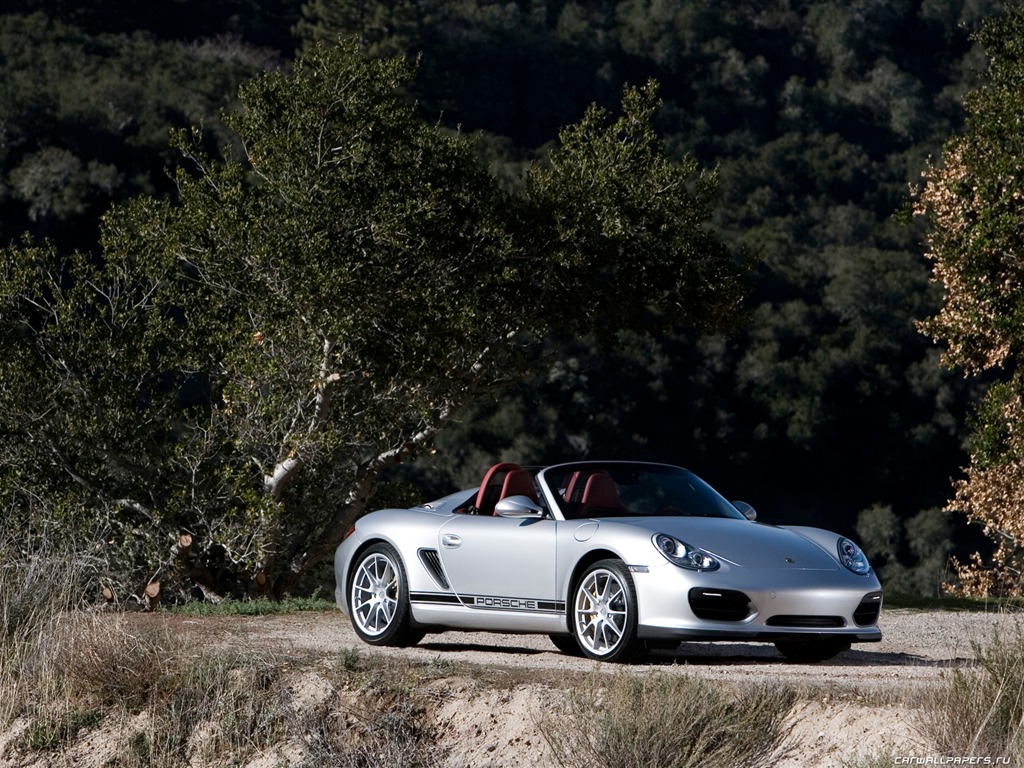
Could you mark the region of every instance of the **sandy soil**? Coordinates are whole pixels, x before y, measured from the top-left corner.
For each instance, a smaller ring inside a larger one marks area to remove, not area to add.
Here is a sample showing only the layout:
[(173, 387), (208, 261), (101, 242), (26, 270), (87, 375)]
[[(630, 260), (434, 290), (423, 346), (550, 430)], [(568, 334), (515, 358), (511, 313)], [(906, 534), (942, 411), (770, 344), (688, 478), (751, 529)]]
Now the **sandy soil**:
[[(882, 614), (883, 642), (860, 645), (830, 661), (807, 665), (786, 663), (771, 645), (739, 643), (687, 643), (674, 652), (660, 652), (643, 663), (621, 667), (561, 655), (545, 636), (452, 632), (429, 636), (413, 648), (375, 650), (361, 643), (341, 613), (310, 613), (248, 618), (185, 618), (159, 614), (137, 617), (138, 622), (167, 624), (172, 631), (193, 637), (196, 643), (226, 644), (246, 649), (268, 649), (334, 660), (348, 648), (363, 654), (388, 654), (412, 662), (429, 663), (452, 671), (429, 684), (438, 702), (436, 721), (453, 766), (547, 766), (554, 762), (536, 723), (555, 714), (558, 704), (552, 685), (572, 673), (689, 674), (728, 683), (779, 680), (794, 684), (801, 694), (788, 723), (792, 729), (786, 754), (776, 763), (781, 767), (849, 765), (870, 755), (889, 755), (882, 764), (892, 764), (893, 758), (917, 760), (937, 759), (915, 728), (915, 706), (921, 688), (935, 685), (951, 665), (973, 663), (972, 642), (986, 642), (997, 629), (1012, 636), (1022, 619), (1005, 614), (949, 613), (894, 610)], [(323, 680), (311, 671), (295, 681), (294, 700), (316, 702), (331, 694)], [(483, 667), (491, 677), (505, 673), (515, 683), (505, 687), (479, 683), (471, 671)], [(288, 764), (279, 757), (249, 766), (259, 768)], [(0, 736), (0, 768), (11, 763), (4, 762), (4, 737)]]
[[(644, 663), (628, 666), (629, 673), (659, 672), (697, 675), (708, 679), (740, 683), (779, 679), (797, 686), (802, 696), (792, 716), (791, 751), (779, 761), (780, 768), (838, 765), (864, 755), (885, 753), (903, 757), (931, 756), (915, 728), (913, 708), (917, 688), (934, 684), (951, 665), (973, 662), (972, 642), (985, 642), (995, 629), (1012, 633), (1022, 619), (1011, 615), (887, 610), (882, 617), (883, 640), (879, 643), (862, 644), (828, 662), (806, 665), (785, 662), (772, 645), (752, 643), (686, 643), (674, 652), (660, 652)], [(428, 636), (416, 647), (385, 651), (410, 660), (451, 664), (454, 670), (465, 664), (507, 669), (519, 676), (528, 668), (540, 684), (519, 686), (512, 696), (478, 688), (460, 678), (454, 678), (442, 716), (449, 719), (447, 731), (457, 744), (455, 752), (471, 766), (546, 765), (546, 747), (536, 728), (536, 720), (551, 703), (545, 694), (544, 678), (556, 679), (568, 672), (617, 671), (623, 668), (565, 656), (555, 649), (546, 636), (451, 632)], [(284, 649), (332, 654), (347, 648), (370, 649), (360, 642), (343, 615), (295, 614), (287, 616), (234, 620), (228, 630), (243, 645), (255, 635)]]

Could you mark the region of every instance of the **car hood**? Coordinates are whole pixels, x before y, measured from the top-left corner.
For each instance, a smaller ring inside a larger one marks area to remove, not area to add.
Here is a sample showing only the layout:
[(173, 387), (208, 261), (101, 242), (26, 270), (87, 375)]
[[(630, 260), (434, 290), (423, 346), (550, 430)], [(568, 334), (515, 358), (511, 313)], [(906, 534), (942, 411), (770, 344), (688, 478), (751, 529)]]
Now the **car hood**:
[(735, 566), (753, 568), (777, 568), (834, 571), (841, 567), (837, 560), (819, 546), (797, 533), (785, 528), (748, 521), (721, 518), (672, 518), (658, 517), (632, 520), (616, 520), (616, 522), (649, 530), (652, 534), (665, 533), (701, 549)]

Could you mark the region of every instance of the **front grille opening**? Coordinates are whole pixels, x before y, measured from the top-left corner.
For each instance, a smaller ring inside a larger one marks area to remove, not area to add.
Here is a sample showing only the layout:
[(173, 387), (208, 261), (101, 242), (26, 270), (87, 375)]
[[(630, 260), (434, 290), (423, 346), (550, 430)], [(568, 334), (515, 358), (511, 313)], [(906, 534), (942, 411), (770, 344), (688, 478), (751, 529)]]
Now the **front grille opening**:
[(418, 551), (419, 558), (425, 569), (438, 586), (444, 589), (449, 589), (450, 586), (443, 569), (438, 552), (432, 549), (422, 549)]
[(689, 605), (695, 616), (704, 620), (733, 622), (742, 621), (752, 614), (752, 608), (749, 597), (744, 593), (734, 590), (720, 590), (701, 588), (694, 588), (689, 591)]
[(865, 596), (854, 613), (854, 620), (858, 626), (872, 626), (876, 624), (878, 620), (882, 603), (882, 592), (872, 592)]
[(775, 615), (766, 620), (766, 625), (777, 627), (804, 628), (837, 628), (845, 626), (844, 618), (837, 616), (789, 615)]

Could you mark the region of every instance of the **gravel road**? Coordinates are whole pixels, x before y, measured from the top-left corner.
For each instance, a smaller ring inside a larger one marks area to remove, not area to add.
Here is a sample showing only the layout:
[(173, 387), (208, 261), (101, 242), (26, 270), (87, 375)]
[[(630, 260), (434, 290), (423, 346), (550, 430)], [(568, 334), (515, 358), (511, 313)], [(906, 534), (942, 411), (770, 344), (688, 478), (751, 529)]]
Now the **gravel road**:
[[(933, 682), (951, 664), (973, 661), (973, 643), (986, 643), (996, 631), (1015, 637), (1024, 616), (1003, 613), (941, 612), (899, 609), (884, 611), (880, 622), (884, 637), (880, 643), (860, 644), (832, 660), (815, 664), (786, 663), (771, 644), (759, 643), (685, 643), (674, 652), (659, 652), (631, 668), (682, 669), (711, 679), (732, 680), (780, 679), (796, 683), (818, 684), (824, 680), (859, 687), (905, 689), (909, 684)], [(343, 614), (328, 612), (214, 620), (222, 632), (240, 644), (270, 645), (282, 650), (332, 655), (347, 649), (394, 654), (410, 660), (460, 662), (496, 668), (585, 672), (599, 665), (594, 661), (566, 656), (557, 651), (546, 636), (459, 632), (429, 635), (414, 648), (376, 650), (362, 643)], [(210, 619), (179, 619), (183, 629), (212, 630)]]

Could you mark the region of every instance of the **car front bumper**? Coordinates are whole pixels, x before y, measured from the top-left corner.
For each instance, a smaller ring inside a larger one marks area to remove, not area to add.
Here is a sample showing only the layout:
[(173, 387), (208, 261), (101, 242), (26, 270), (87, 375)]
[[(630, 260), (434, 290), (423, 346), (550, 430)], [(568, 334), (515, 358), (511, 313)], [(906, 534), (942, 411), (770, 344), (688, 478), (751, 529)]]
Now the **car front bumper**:
[(668, 564), (648, 567), (631, 568), (638, 595), (639, 611), (638, 636), (654, 640), (726, 640), (779, 641), (832, 639), (853, 642), (878, 642), (883, 635), (877, 625), (882, 601), (881, 587), (875, 575), (859, 576), (841, 569), (812, 571), (793, 568), (751, 569), (732, 567), (712, 572), (693, 572)]

